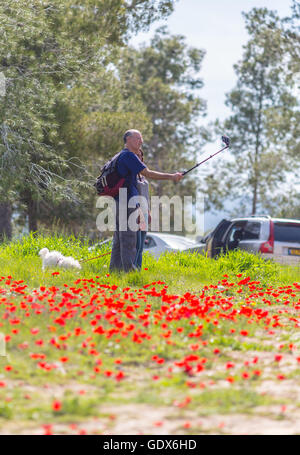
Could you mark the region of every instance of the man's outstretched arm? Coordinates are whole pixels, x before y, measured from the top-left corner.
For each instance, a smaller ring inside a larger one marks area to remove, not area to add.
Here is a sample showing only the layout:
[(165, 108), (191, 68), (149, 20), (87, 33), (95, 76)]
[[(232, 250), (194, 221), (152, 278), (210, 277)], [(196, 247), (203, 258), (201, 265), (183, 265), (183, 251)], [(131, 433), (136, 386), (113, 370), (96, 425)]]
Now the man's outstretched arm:
[(179, 172), (171, 174), (169, 173), (163, 173), (151, 170), (146, 167), (145, 169), (144, 169), (140, 172), (144, 177), (155, 180), (172, 180), (176, 182), (180, 181), (183, 177), (182, 173)]

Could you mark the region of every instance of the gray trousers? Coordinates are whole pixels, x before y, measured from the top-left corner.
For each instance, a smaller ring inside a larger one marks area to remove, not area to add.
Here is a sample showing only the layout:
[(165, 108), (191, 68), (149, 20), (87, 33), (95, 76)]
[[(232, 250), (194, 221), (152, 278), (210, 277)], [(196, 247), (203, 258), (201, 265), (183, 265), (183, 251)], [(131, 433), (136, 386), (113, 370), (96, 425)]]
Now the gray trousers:
[(127, 272), (133, 270), (138, 270), (134, 264), (136, 253), (137, 231), (133, 231), (129, 229), (128, 223), (128, 219), (131, 214), (137, 209), (133, 208), (127, 208), (127, 215), (126, 230), (120, 230), (119, 204), (117, 200), (116, 205), (116, 229), (113, 238), (113, 242), (110, 265), (110, 271), (120, 271), (122, 270)]

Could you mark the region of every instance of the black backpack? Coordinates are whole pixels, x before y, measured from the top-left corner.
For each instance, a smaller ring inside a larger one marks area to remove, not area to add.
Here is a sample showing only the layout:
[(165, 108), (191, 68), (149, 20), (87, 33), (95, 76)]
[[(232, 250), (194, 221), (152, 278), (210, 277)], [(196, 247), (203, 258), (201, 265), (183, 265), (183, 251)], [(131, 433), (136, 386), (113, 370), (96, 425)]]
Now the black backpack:
[(120, 156), (122, 152), (117, 153), (112, 159), (105, 164), (101, 171), (100, 177), (99, 175), (94, 185), (96, 189), (99, 196), (110, 196), (114, 197), (118, 195), (119, 189), (124, 185), (125, 181), (125, 177), (121, 177), (117, 171), (117, 163)]

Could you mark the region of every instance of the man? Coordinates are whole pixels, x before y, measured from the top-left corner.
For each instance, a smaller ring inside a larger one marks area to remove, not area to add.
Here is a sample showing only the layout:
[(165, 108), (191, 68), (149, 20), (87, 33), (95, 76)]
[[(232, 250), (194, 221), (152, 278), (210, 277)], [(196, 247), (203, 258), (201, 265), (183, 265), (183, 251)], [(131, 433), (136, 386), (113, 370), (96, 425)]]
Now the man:
[[(141, 162), (137, 155), (143, 143), (143, 139), (141, 133), (137, 130), (131, 129), (126, 131), (123, 137), (124, 141), (124, 147), (118, 160), (116, 168), (121, 177), (125, 177), (125, 182), (124, 186), (127, 190), (127, 201), (124, 203), (119, 196), (115, 196), (116, 204), (116, 229), (114, 233), (110, 265), (110, 270), (121, 270), (128, 271), (136, 269), (134, 262), (136, 254), (136, 247), (137, 231), (130, 228), (128, 221), (130, 217), (135, 211), (137, 207), (128, 208), (128, 203), (132, 197), (139, 195), (136, 184), (137, 180), (137, 174), (141, 174), (148, 179), (161, 180), (171, 180), (177, 182), (184, 178), (182, 174), (178, 172), (173, 174), (156, 172), (147, 168), (145, 164)], [(120, 211), (127, 209), (127, 213), (125, 231), (120, 225)]]

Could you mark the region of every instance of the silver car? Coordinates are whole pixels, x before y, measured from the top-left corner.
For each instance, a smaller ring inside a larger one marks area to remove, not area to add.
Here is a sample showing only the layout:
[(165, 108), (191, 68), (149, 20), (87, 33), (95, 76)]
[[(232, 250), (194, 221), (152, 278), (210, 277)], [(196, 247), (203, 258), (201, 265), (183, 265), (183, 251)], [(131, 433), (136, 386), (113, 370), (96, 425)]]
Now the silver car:
[(225, 251), (237, 249), (240, 249), (255, 253), (260, 253), (265, 257), (270, 258), (274, 258), (284, 263), (297, 263), (300, 259), (300, 220), (290, 219), (272, 218), (269, 216), (250, 216), (252, 217), (238, 218), (230, 220), (222, 220), (206, 240), (204, 250), (210, 258), (219, 254), (221, 250)]
[(145, 241), (144, 248), (144, 252), (148, 251), (152, 255), (157, 258), (163, 253), (167, 251), (181, 251), (193, 249), (196, 245), (194, 241), (188, 238), (182, 236), (170, 234), (156, 233), (149, 232), (146, 236)]

